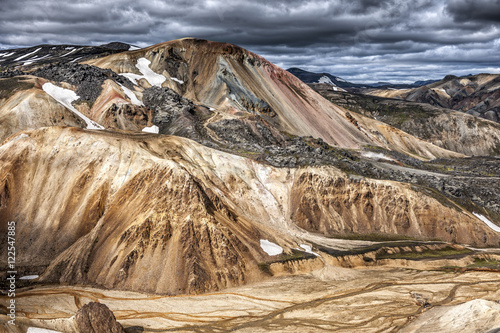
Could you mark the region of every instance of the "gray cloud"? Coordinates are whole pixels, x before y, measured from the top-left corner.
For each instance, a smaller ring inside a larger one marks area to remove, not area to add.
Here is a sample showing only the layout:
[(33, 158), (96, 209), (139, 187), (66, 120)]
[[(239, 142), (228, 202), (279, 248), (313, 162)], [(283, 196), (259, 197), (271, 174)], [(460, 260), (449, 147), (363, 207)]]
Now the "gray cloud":
[(233, 43), (247, 48), (286, 68), (293, 66), (316, 71), (327, 71), (354, 81), (373, 81), (384, 80), (411, 81), (427, 78), (438, 78), (447, 74), (465, 74), (500, 70), (500, 0), (384, 0), (288, 0), (271, 1), (211, 0), (200, 1), (178, 0), (110, 0), (104, 3), (100, 1), (32, 0), (2, 0), (2, 19), (0, 23), (0, 49), (48, 43), (62, 43), (96, 45), (116, 40), (144, 46), (187, 36)]
[(494, 22), (500, 22), (500, 1), (496, 0), (450, 0), (447, 5), (447, 10), (456, 21), (471, 21)]

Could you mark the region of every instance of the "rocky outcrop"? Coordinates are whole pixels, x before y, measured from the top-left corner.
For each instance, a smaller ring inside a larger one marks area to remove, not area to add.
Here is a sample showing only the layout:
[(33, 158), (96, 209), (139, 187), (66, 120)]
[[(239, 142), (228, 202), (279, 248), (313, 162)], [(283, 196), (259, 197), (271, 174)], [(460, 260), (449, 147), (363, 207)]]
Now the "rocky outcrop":
[(125, 331), (121, 324), (117, 322), (113, 312), (104, 304), (95, 302), (91, 302), (86, 304), (75, 313), (74, 319), (78, 332), (83, 333), (125, 333)]
[(486, 242), (493, 246), (497, 246), (500, 239), (500, 235), (490, 229), (478, 230), (476, 220), (449, 200), (436, 194), (434, 198), (417, 191), (409, 185), (398, 185), (385, 181), (375, 181), (344, 177), (326, 170), (322, 172), (303, 170), (296, 178), (292, 190), (292, 220), (303, 229), (313, 232), (318, 232), (328, 236), (360, 234), (384, 234), (403, 235), (425, 239), (436, 238), (455, 243), (481, 243)]
[(402, 130), (419, 138), (443, 148), (467, 155), (491, 155), (496, 156), (500, 154), (500, 124), (452, 110), (428, 105), (374, 96), (333, 91), (314, 86), (317, 92), (330, 101), (349, 110), (383, 122)]
[(159, 133), (163, 134), (183, 136), (197, 141), (202, 142), (207, 136), (201, 122), (212, 114), (207, 108), (197, 106), (190, 100), (181, 96), (176, 92), (169, 88), (152, 87), (144, 90), (143, 95), (143, 101), (146, 106), (154, 112), (152, 122), (159, 127)]

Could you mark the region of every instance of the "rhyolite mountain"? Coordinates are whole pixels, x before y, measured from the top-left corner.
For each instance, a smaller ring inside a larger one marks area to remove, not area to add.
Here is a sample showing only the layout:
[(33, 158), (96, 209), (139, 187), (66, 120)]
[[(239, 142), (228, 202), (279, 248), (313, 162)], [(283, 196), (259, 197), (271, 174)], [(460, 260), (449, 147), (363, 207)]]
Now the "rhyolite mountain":
[(312, 88), (328, 100), (353, 112), (381, 121), (404, 131), (426, 141), (446, 149), (452, 150), (466, 155), (485, 156), (500, 156), (500, 124), (486, 119), (461, 112), (424, 103), (411, 102), (402, 100), (358, 93), (338, 92), (321, 85), (313, 85)]
[(365, 91), (365, 93), (378, 96), (402, 99), (408, 101), (425, 103), (440, 107), (447, 108), (463, 112), (496, 122), (500, 122), (500, 75), (496, 74), (480, 74), (460, 77), (449, 75), (437, 82), (434, 82), (417, 88), (398, 90), (377, 89)]
[[(467, 244), (478, 247), (499, 247), (500, 195), (498, 160), (494, 157), (470, 158), (466, 151), (436, 145), (372, 117), (350, 111), (322, 97), (296, 77), (255, 54), (234, 45), (187, 38), (136, 50), (109, 52), (76, 61), (44, 63), (30, 57), (31, 49), (23, 51), (31, 65), (11, 63), (0, 81), (0, 226), (5, 232), (8, 221), (16, 221), (18, 271), (39, 273), (41, 282), (88, 285), (165, 294), (202, 293), (262, 280), (273, 274), (272, 264), (292, 274), (325, 264), (306, 245), (325, 256), (345, 255), (372, 242), (341, 239), (370, 237), (372, 241), (388, 238), (406, 238), (423, 241)], [(6, 238), (1, 239), (2, 268), (6, 265)], [(498, 136), (498, 128), (488, 129)]]

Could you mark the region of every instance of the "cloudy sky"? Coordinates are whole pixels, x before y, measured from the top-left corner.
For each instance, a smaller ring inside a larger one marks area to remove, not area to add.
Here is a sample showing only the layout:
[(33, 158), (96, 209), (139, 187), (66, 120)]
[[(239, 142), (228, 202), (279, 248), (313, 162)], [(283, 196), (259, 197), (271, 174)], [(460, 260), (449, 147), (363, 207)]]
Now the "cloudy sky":
[(237, 44), (261, 55), (284, 68), (297, 67), (316, 72), (328, 72), (355, 82), (374, 82), (378, 81), (409, 82), (422, 79), (440, 78), (448, 74), (462, 75), (485, 72), (500, 73), (500, 0), (331, 0), (327, 1), (315, 0), (250, 0), (208, 0), (202, 1), (180, 0), (98, 0), (0, 0), (0, 49), (29, 46), (45, 43), (98, 45), (112, 41), (121, 41), (141, 46), (145, 46), (182, 37), (195, 37)]

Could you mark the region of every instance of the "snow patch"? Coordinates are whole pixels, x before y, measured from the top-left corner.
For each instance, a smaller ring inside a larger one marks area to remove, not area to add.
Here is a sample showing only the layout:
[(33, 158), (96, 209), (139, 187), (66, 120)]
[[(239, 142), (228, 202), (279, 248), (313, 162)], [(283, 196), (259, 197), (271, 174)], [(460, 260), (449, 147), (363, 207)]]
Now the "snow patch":
[(138, 68), (142, 75), (131, 73), (121, 73), (120, 75), (124, 76), (131, 80), (135, 84), (137, 84), (137, 81), (144, 78), (153, 86), (161, 87), (162, 83), (166, 81), (166, 77), (162, 75), (156, 73), (148, 66), (152, 63), (148, 59), (144, 58), (139, 58), (137, 62), (136, 67)]
[(473, 212), (473, 216), (474, 215), (486, 224), (493, 230), (497, 232), (500, 232), (500, 227), (495, 224), (489, 220), (489, 219), (482, 215), (478, 213)]
[(25, 58), (30, 56), (38, 52), (41, 48), (39, 48), (34, 51), (19, 57), (14, 60), (14, 61), (18, 61)]
[(77, 61), (82, 58), (84, 57), (82, 56), (83, 57), (78, 57), (71, 61), (69, 62), (72, 63), (73, 63)]
[(317, 253), (313, 252), (311, 246), (309, 245), (304, 244), (300, 244), (300, 246), (303, 250), (304, 252), (312, 254), (316, 256), (320, 256)]
[(50, 54), (48, 54), (46, 55), (41, 57), (37, 57), (31, 58), (24, 62), (23, 65), (24, 66), (29, 65), (36, 61), (38, 61), (42, 59), (46, 58), (50, 56)]
[(283, 252), (283, 248), (280, 246), (267, 240), (261, 239), (260, 241), (260, 245), (263, 251), (267, 253), (269, 256), (273, 256), (281, 254)]
[(362, 152), (361, 156), (368, 158), (376, 160), (382, 160), (391, 161), (395, 161), (395, 160), (385, 155), (380, 153), (366, 152)]
[(93, 121), (84, 115), (75, 108), (71, 103), (80, 98), (74, 91), (67, 89), (62, 88), (55, 85), (51, 83), (46, 83), (41, 87), (45, 92), (57, 101), (76, 114), (81, 118), (87, 123), (87, 129), (104, 129), (104, 127)]
[(343, 89), (336, 86), (332, 86), (332, 89), (335, 91), (341, 91), (345, 92), (347, 91)]
[(136, 46), (130, 45), (128, 51), (130, 51), (139, 50), (140, 48)]
[(174, 77), (170, 77), (170, 79), (181, 84), (184, 84), (184, 81), (181, 80)]
[(324, 75), (324, 76), (321, 77), (318, 81), (318, 83), (324, 83), (329, 84), (335, 86), (336, 86), (331, 80), (330, 78)]
[(36, 279), (40, 276), (38, 275), (29, 275), (21, 277), (18, 279), (23, 280), (31, 280)]
[(347, 82), (347, 81), (339, 77), (336, 77), (336, 80), (342, 82)]
[(62, 332), (52, 330), (44, 329), (43, 328), (29, 327), (27, 331), (27, 333), (60, 333)]
[(15, 52), (9, 52), (11, 53), (6, 53), (2, 54), (2, 57), (7, 57), (11, 56), (15, 54)]
[(131, 81), (136, 85), (139, 83), (137, 81), (144, 78), (143, 76), (137, 74), (131, 73), (123, 73), (119, 74), (127, 78)]
[(132, 104), (139, 106), (144, 106), (143, 102), (139, 100), (133, 91), (119, 83), (118, 83), (121, 88), (125, 94), (130, 100)]
[(137, 62), (136, 66), (139, 70), (141, 73), (143, 78), (145, 78), (151, 85), (161, 87), (162, 83), (166, 81), (166, 77), (160, 74), (155, 73), (149, 66), (151, 63), (148, 59), (144, 58), (139, 58)]
[(155, 125), (151, 125), (153, 126), (143, 128), (142, 130), (143, 132), (159, 134), (159, 127)]
[(72, 53), (73, 53), (79, 49), (72, 49), (72, 50), (65, 54), (60, 57), (64, 57)]

